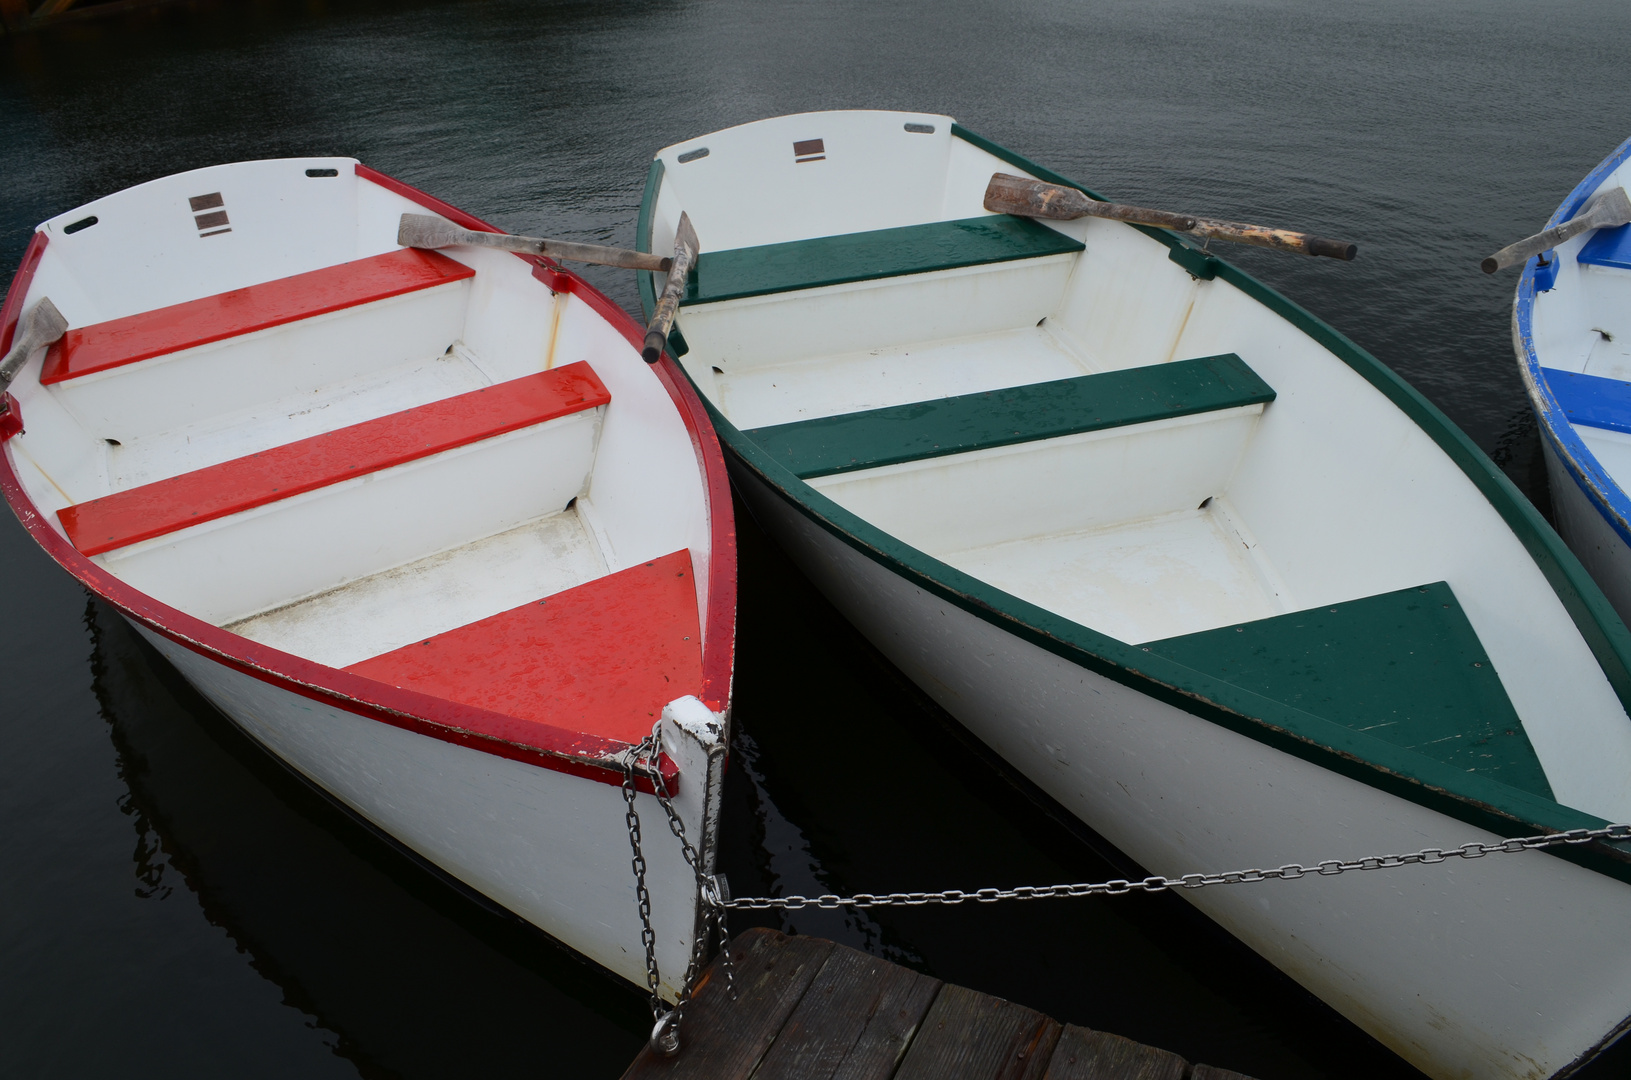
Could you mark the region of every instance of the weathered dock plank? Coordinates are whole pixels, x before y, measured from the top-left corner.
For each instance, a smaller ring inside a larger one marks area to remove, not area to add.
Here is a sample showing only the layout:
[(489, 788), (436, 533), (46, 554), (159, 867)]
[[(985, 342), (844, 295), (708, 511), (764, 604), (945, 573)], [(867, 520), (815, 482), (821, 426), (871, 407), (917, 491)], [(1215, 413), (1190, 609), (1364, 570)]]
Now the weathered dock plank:
[(895, 1075), (898, 1080), (1041, 1080), (1062, 1029), (1060, 1024), (1035, 1010), (961, 987), (944, 986)]
[(756, 929), (741, 933), (730, 946), (737, 995), (732, 999), (717, 960), (702, 976), (682, 1026), (680, 1054), (667, 1059), (646, 1048), (624, 1074), (624, 1080), (1035, 1080), (1251, 1080), (1242, 1074), (1205, 1065), (1192, 1066), (1181, 1056), (1108, 1033), (1060, 1023), (1030, 1008), (943, 982), (833, 942)]
[[(1121, 1036), (1068, 1024), (1055, 1047), (1045, 1080), (1184, 1080), (1190, 1069), (1187, 1061), (1175, 1053), (1142, 1044)], [(1230, 1080), (1233, 1074), (1216, 1079)]]
[(847, 947), (837, 947), (808, 989), (754, 1075), (755, 1080), (872, 1080), (892, 1074), (942, 987), (940, 981)]
[(739, 936), (731, 947), (736, 998), (732, 1001), (717, 961), (702, 975), (682, 1027), (683, 1052), (666, 1059), (646, 1049), (624, 1074), (624, 1080), (663, 1078), (684, 1080), (747, 1080), (836, 946), (827, 940), (751, 931)]

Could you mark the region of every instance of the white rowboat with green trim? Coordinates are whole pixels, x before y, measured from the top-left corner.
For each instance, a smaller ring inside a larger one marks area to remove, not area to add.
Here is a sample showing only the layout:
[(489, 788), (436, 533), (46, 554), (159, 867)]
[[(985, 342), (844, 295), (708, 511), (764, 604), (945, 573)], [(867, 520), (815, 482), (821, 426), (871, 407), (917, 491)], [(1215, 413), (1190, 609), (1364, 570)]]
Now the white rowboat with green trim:
[[(1364, 351), (1266, 287), (1172, 234), (1094, 218), (1048, 223), (985, 213), (981, 198), (994, 171), (1069, 183), (936, 115), (838, 111), (772, 119), (694, 138), (657, 154), (641, 211), (640, 246), (670, 250), (682, 210), (695, 225), (703, 249), (669, 344), (710, 407), (738, 486), (757, 518), (848, 619), (952, 716), (1059, 804), (1150, 872), (1174, 875), (1441, 847), (1631, 819), (1631, 637), (1572, 555), (1497, 469), (1430, 404)], [(1631, 1007), (1631, 853), (1595, 844), (1367, 874), (1200, 891), (1185, 898), (1414, 1065), (1437, 1078), (1563, 1076), (1621, 1035)]]

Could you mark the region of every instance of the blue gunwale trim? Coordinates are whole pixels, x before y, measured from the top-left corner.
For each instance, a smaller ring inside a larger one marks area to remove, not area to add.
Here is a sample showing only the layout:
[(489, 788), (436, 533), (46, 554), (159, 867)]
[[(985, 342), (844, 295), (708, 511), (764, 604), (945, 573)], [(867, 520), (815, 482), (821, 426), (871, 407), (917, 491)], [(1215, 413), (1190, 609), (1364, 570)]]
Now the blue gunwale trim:
[[(1503, 837), (1592, 826), (1603, 820), (1473, 773), (1466, 773), (1257, 695), (1086, 628), (997, 589), (895, 539), (824, 497), (749, 440), (698, 391), (728, 454), (803, 515), (840, 540), (919, 587), (1008, 632), (1079, 665), (1244, 736)], [(1389, 369), (1331, 327), (1216, 256), (1217, 274), (1288, 320), (1374, 384), (1432, 437), (1500, 512), (1551, 583), (1624, 704), (1631, 696), (1631, 636), (1574, 556), (1498, 468), (1435, 407)], [(1547, 848), (1548, 853), (1631, 884), (1631, 846), (1599, 844)], [(1100, 196), (953, 123), (952, 134), (1037, 177)], [(663, 175), (660, 158), (649, 170), (636, 241), (639, 250), (650, 251), (650, 219)], [(649, 316), (657, 299), (649, 274), (639, 275), (642, 306)], [(1132, 225), (1171, 248), (1192, 247), (1172, 233)], [(1376, 763), (1391, 760), (1409, 771)]]
[[(1533, 338), (1533, 306), (1535, 301), (1537, 257), (1532, 257), (1525, 263), (1516, 291), (1513, 313), (1513, 335), (1521, 374), (1542, 433), (1573, 480), (1622, 541), (1631, 547), (1631, 499), (1605, 470), (1575, 430), (1542, 373)], [(1611, 173), (1631, 155), (1631, 138), (1627, 139), (1580, 181), (1546, 223), (1547, 229), (1572, 218)]]

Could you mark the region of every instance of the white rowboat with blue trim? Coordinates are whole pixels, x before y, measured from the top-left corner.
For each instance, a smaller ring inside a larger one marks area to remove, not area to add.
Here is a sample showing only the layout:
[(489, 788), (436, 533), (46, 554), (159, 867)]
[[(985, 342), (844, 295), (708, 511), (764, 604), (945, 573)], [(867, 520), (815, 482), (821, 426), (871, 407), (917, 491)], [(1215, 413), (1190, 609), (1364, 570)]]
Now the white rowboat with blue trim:
[[(1539, 424), (1557, 528), (1624, 619), (1631, 616), (1631, 459), (1631, 224), (1587, 231), (1525, 262), (1514, 301), (1513, 334), (1520, 370)], [(1548, 223), (1548, 228), (1570, 220), (1598, 196), (1631, 183), (1630, 138), (1576, 186)]]
[[(947, 712), (1056, 802), (1148, 871), (1169, 876), (1441, 847), (1631, 818), (1631, 636), (1576, 559), (1489, 460), (1431, 405), (1368, 354), (1271, 290), (1172, 233), (1095, 218), (1047, 223), (985, 212), (982, 197), (994, 172), (1071, 183), (934, 114), (853, 111), (786, 116), (712, 133), (661, 150), (651, 168), (638, 238), (646, 251), (671, 251), (682, 211), (702, 245), (669, 345), (709, 407), (738, 488), (759, 521), (852, 623)], [(1188, 901), (1403, 1057), (1435, 1078), (1564, 1076), (1621, 1035), (1631, 1014), (1631, 854), (1595, 844), (1436, 866), (1189, 893)], [(649, 315), (660, 281), (641, 275)], [(939, 884), (878, 881), (875, 891)]]

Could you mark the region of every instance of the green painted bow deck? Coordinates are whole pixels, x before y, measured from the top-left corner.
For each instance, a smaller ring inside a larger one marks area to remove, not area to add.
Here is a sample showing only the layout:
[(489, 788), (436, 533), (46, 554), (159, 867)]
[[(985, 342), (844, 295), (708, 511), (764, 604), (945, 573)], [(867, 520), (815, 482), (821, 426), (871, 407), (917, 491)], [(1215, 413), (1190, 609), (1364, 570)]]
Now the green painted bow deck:
[(624, 1074), (624, 1080), (1120, 1080), (1250, 1080), (1242, 1074), (1202, 1064), (1192, 1065), (1179, 1055), (1114, 1035), (1059, 1022), (1029, 1008), (939, 980), (830, 941), (753, 928), (730, 943), (736, 994), (732, 999), (718, 959), (703, 975), (681, 1026), (681, 1052), (667, 1059), (646, 1048)]

